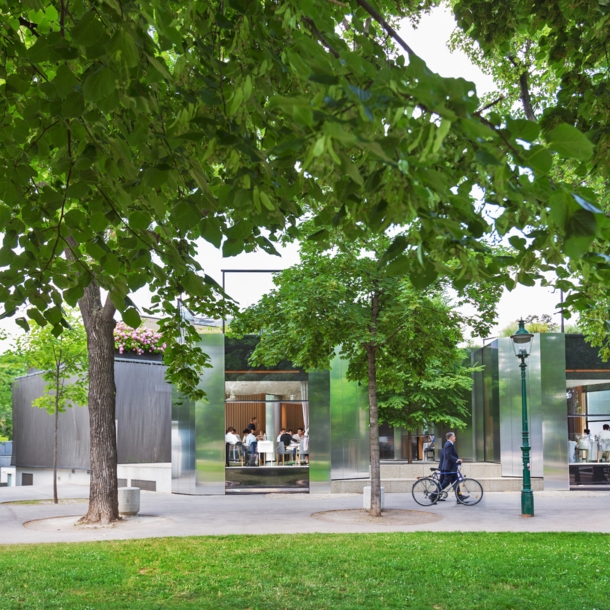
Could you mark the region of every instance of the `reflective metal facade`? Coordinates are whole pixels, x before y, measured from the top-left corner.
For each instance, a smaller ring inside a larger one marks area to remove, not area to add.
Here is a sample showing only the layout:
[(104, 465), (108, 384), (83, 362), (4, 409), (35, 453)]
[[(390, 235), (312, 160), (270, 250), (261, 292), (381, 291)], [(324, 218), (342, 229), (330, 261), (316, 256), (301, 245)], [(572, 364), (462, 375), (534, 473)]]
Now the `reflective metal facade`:
[(192, 401), (178, 395), (175, 391), (172, 395), (172, 492), (197, 495), (212, 494), (225, 494), (225, 445), (224, 441), (225, 427), (225, 393), (224, 334), (202, 334), (199, 345), (209, 355), (211, 367), (203, 370), (199, 386), (206, 391), (206, 400)]
[(558, 333), (540, 335), (542, 355), (541, 360), (541, 373), (543, 421), (543, 461), (544, 485), (546, 489), (569, 489), (568, 436), (566, 389), (566, 360), (565, 335)]
[(369, 409), (367, 391), (366, 387), (346, 379), (348, 363), (336, 356), (331, 363), (330, 380), (331, 457), (331, 479), (338, 479), (368, 478), (369, 474), (370, 455), (369, 444)]
[(330, 409), (330, 371), (316, 371), (310, 373), (308, 378), (310, 434), (309, 450), (310, 454), (310, 493), (329, 493), (331, 488), (331, 432)]
[[(569, 482), (566, 389), (565, 335), (556, 333), (534, 335), (531, 354), (527, 361), (526, 377), (531, 453), (531, 476), (545, 478), (545, 489), (568, 489)], [(510, 338), (498, 339), (499, 353), (499, 388), (501, 452), (502, 476), (522, 476), (521, 444), (522, 440), (521, 373)]]

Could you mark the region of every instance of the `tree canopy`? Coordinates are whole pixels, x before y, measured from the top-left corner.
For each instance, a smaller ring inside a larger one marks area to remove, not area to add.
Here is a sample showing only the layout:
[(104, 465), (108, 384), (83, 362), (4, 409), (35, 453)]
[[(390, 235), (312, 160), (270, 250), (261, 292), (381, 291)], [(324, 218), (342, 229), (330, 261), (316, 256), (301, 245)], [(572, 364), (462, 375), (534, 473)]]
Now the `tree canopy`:
[[(610, 269), (609, 265), (610, 203), (607, 185), (610, 169), (608, 158), (610, 107), (608, 102), (607, 85), (610, 66), (607, 51), (609, 7), (604, 2), (594, 3), (583, 0), (569, 3), (557, 0), (541, 3), (528, 0), (500, 3), (489, 0), (454, 0), (453, 5), (459, 28), (453, 39), (454, 45), (462, 47), (483, 70), (493, 76), (499, 90), (495, 100), (501, 112), (521, 114), (532, 123), (532, 129), (543, 134), (561, 124), (571, 125), (585, 135), (593, 147), (594, 154), (587, 158), (574, 157), (555, 166), (550, 174), (555, 179), (571, 185), (588, 201), (596, 206), (591, 208), (598, 230), (587, 235), (574, 227), (570, 231), (582, 234), (582, 257), (566, 249), (571, 258), (558, 261), (553, 270), (557, 275), (546, 276), (545, 281), (561, 289), (568, 295), (565, 301), (566, 317), (574, 310), (579, 314), (578, 326), (592, 345), (601, 347), (601, 354), (606, 360), (610, 355)], [(570, 209), (576, 210), (576, 204), (555, 194), (551, 200), (551, 214), (568, 230)]]
[[(463, 284), (493, 275), (510, 287), (517, 281), (531, 284), (536, 254), (551, 259), (561, 256), (564, 238), (570, 254), (581, 254), (587, 247), (581, 238), (596, 234), (597, 222), (588, 193), (574, 194), (574, 185), (548, 182), (554, 157), (587, 160), (594, 151), (590, 142), (568, 124), (558, 124), (538, 142), (539, 130), (516, 119), (508, 120), (481, 107), (473, 84), (459, 78), (443, 78), (431, 72), (389, 23), (403, 13), (390, 3), (375, 8), (367, 2), (290, 1), (273, 4), (230, 2), (75, 3), (9, 1), (3, 7), (2, 142), (5, 151), (0, 159), (0, 221), (6, 229), (0, 256), (0, 299), (9, 315), (25, 302), (30, 304), (29, 317), (61, 329), (61, 301), (74, 305), (92, 281), (108, 291), (113, 305), (133, 327), (140, 319), (128, 295), (145, 284), (155, 292), (155, 305), (166, 317), (167, 340), (179, 337), (175, 297), (185, 293), (189, 309), (221, 317), (221, 294), (194, 259), (197, 238), (206, 238), (229, 255), (257, 246), (271, 251), (280, 230), (292, 231), (303, 204), (311, 206), (321, 227), (329, 221), (355, 232), (354, 219), (376, 228), (398, 222), (411, 227), (389, 250), (385, 259), (423, 288), (439, 275), (451, 275)], [(517, 227), (536, 241), (526, 247), (516, 238), (518, 273), (512, 278), (505, 271), (505, 257), (485, 257), (485, 236), (496, 230), (502, 236)], [(177, 352), (169, 373), (182, 373), (187, 388), (194, 388)], [(493, 218), (483, 212), (479, 201), (482, 192), (485, 204), (499, 210)], [(541, 210), (560, 207), (560, 217)], [(459, 271), (446, 262), (459, 259)]]

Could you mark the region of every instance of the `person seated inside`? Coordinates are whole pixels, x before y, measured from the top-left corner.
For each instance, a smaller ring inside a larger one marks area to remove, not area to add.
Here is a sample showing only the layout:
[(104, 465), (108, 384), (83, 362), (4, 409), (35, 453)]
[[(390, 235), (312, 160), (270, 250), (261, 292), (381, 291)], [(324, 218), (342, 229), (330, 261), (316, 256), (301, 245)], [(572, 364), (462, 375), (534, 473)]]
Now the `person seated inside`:
[(579, 437), (577, 443), (577, 459), (580, 458), (580, 460), (586, 462), (590, 451), (591, 445), (590, 429), (585, 429), (584, 434)]
[(306, 464), (309, 464), (309, 449), (308, 451), (309, 437), (308, 430), (306, 431), (302, 428), (298, 428), (297, 435), (300, 440), (299, 442), (300, 448), (299, 447), (301, 463), (302, 463), (304, 457)]
[(278, 443), (281, 442), (281, 438), (284, 433), (285, 435), (286, 430), (285, 428), (281, 428), (280, 432), (277, 438), (277, 441)]
[[(289, 431), (284, 431), (284, 433), (280, 435), (279, 440), (278, 442), (282, 442), (284, 444), (284, 448), (287, 450), (289, 448), (293, 441), (291, 430), (287, 430)], [(295, 459), (296, 457), (296, 448), (293, 448), (293, 455)]]
[(243, 433), (245, 436), (244, 445), (246, 446), (249, 456), (248, 464), (247, 465), (251, 466), (255, 465), (257, 448), (257, 441), (256, 437), (251, 429), (247, 427)]
[(603, 429), (599, 435), (599, 441), (601, 456), (601, 461), (606, 462), (610, 461), (610, 424), (603, 424)]
[(226, 449), (226, 466), (229, 467), (229, 455), (231, 446), (235, 446), (241, 442), (239, 437), (236, 433), (236, 429), (230, 426), (227, 430), (225, 437)]
[(267, 440), (267, 436), (265, 431), (264, 430), (260, 430), (256, 435), (257, 440), (260, 441)]

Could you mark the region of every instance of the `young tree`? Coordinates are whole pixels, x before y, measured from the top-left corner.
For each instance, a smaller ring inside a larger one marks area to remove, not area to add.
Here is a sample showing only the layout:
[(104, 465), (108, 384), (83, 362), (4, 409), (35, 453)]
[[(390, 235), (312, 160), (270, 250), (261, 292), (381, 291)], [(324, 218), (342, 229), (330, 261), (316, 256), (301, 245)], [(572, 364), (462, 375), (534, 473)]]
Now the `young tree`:
[(381, 377), (388, 383), (392, 376), (414, 379), (426, 375), (430, 354), (442, 355), (447, 349), (443, 337), (427, 330), (435, 327), (441, 310), (455, 332), (458, 317), (439, 302), (437, 292), (415, 290), (407, 278), (390, 274), (379, 264), (386, 245), (384, 238), (371, 238), (363, 248), (339, 242), (345, 248), (330, 254), (321, 254), (314, 246), (302, 248), (301, 263), (275, 276), (276, 289), (239, 315), (231, 324), (231, 334), (260, 333), (261, 338), (251, 358), (254, 365), (273, 365), (285, 358), (308, 370), (328, 368), (337, 350), (348, 363), (347, 376), (352, 380), (365, 382), (368, 387), (370, 423), (371, 491), (371, 516), (381, 517), (378, 382)]
[(50, 325), (41, 326), (34, 321), (30, 321), (30, 331), (17, 339), (15, 351), (21, 356), (29, 368), (34, 368), (41, 372), (42, 379), (46, 382), (42, 396), (32, 401), (32, 406), (44, 409), (54, 417), (53, 466), (53, 503), (58, 504), (57, 481), (58, 433), (59, 413), (64, 413), (68, 407), (87, 405), (88, 383), (87, 336), (82, 322), (74, 312), (68, 312), (64, 318), (70, 327), (56, 337)]

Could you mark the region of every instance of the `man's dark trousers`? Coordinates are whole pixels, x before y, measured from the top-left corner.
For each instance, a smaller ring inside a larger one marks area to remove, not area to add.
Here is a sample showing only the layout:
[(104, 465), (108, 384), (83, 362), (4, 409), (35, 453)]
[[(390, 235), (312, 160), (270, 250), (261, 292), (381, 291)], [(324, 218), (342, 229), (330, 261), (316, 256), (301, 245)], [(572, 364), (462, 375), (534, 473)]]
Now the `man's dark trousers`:
[(439, 465), (442, 472), (452, 473), (441, 475), (441, 479), (440, 484), (442, 489), (444, 489), (455, 481), (457, 480), (457, 467), (459, 458), (454, 445), (451, 441), (447, 440), (443, 448), (441, 462)]

